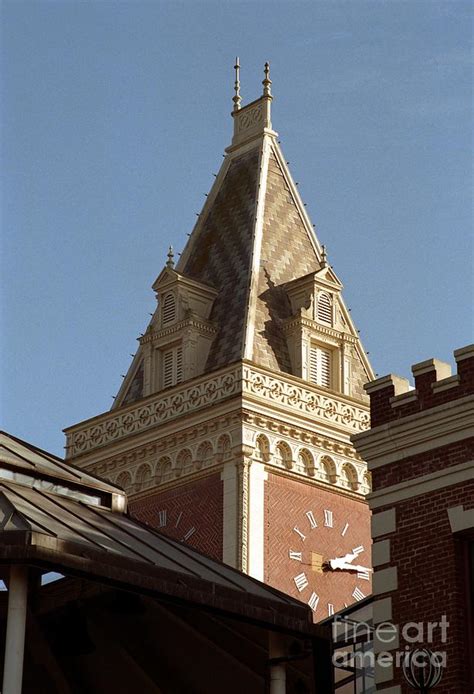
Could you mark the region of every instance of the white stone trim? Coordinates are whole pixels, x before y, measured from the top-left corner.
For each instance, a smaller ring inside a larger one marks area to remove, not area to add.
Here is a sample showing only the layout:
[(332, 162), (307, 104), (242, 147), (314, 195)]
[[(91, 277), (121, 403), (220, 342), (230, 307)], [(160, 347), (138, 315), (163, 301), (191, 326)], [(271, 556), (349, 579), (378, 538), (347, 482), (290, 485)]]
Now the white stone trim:
[(238, 481), (237, 468), (234, 461), (230, 461), (225, 464), (221, 474), (221, 479), (223, 482), (223, 554), (222, 558), (223, 562), (237, 569), (237, 562), (238, 550), (237, 546), (238, 530)]
[(465, 510), (462, 504), (455, 507), (452, 507), (447, 510), (452, 533), (460, 532), (466, 530), (474, 529), (474, 508)]
[(435, 372), (437, 381), (451, 376), (451, 364), (432, 358), (413, 365), (411, 369), (414, 376), (419, 376), (428, 373)]
[(459, 386), (460, 382), (460, 378), (458, 374), (456, 374), (441, 380), (435, 382), (431, 384), (432, 391), (436, 394), (436, 393), (445, 391)]
[(409, 403), (416, 401), (418, 397), (418, 391), (415, 389), (413, 389), (390, 398), (390, 402), (392, 409), (403, 406)]
[(435, 472), (412, 479), (406, 481), (368, 494), (367, 499), (372, 510), (387, 505), (394, 505), (399, 502), (464, 482), (474, 480), (474, 461), (469, 461), (455, 466), (451, 466)]
[(458, 349), (454, 351), (454, 355), (456, 363), (458, 363), (463, 360), (474, 357), (474, 344), (472, 344)]
[(258, 294), (258, 284), (260, 276), (261, 244), (262, 246), (264, 217), (266, 198), (266, 192), (268, 177), (268, 168), (271, 148), (269, 136), (263, 136), (259, 157), (259, 177), (257, 185), (257, 191), (254, 215), (255, 220), (254, 224), (252, 244), (252, 253), (251, 282), (246, 299), (247, 307), (246, 317), (247, 321), (243, 334), (242, 354), (245, 359), (252, 359), (255, 328), (255, 318)]
[(474, 406), (474, 395), (469, 395), (405, 417), (375, 427), (366, 432), (353, 435), (352, 440), (359, 453), (367, 462), (370, 470), (402, 460), (408, 457), (432, 450), (473, 436)]
[(371, 515), (371, 534), (373, 539), (396, 531), (396, 512), (394, 508)]
[(391, 681), (393, 680), (393, 665), (389, 665), (383, 666), (378, 662), (376, 660), (375, 665), (374, 677), (376, 685)]
[(392, 597), (387, 597), (379, 599), (375, 599), (373, 603), (373, 618), (374, 626), (384, 622), (388, 622), (392, 620)]
[(376, 654), (387, 651), (388, 652), (398, 649), (400, 641), (398, 625), (395, 625), (390, 622), (387, 622), (388, 631), (385, 635), (381, 627), (384, 623), (380, 623), (378, 628), (374, 636), (374, 653)]
[(386, 564), (390, 562), (390, 539), (384, 539), (374, 543), (372, 547), (372, 566), (375, 567)]
[(248, 574), (253, 577), (261, 581), (264, 581), (264, 549), (265, 527), (264, 518), (265, 482), (268, 478), (264, 464), (254, 461), (250, 464), (249, 477), (249, 502), (248, 515), (249, 519), (248, 532)]
[(373, 577), (373, 594), (378, 595), (397, 590), (398, 586), (398, 576), (397, 567), (392, 566), (387, 568), (375, 571)]

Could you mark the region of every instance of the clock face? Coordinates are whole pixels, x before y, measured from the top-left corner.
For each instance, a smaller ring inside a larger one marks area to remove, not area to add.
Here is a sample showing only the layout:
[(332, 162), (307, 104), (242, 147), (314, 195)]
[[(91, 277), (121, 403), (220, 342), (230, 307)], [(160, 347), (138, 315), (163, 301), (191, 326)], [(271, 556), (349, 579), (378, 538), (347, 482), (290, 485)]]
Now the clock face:
[(352, 524), (350, 516), (336, 514), (330, 507), (319, 509), (309, 509), (296, 517), (290, 533), (290, 545), (287, 549), (291, 591), (310, 606), (315, 616), (315, 621), (319, 621), (348, 606), (355, 601), (363, 600), (371, 591), (370, 547), (363, 544), (356, 523)]

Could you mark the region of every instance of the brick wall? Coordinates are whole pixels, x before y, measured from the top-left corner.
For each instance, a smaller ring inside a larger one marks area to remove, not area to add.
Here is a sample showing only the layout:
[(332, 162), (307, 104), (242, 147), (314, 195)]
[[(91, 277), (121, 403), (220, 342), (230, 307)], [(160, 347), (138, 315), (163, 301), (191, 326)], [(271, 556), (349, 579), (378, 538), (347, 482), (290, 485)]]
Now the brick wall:
[(191, 546), (213, 558), (222, 560), (223, 518), (223, 484), (218, 473), (204, 478), (130, 502), (130, 514), (175, 539), (187, 542)]
[[(467, 527), (456, 534), (451, 526), (448, 510), (460, 507), (467, 513), (474, 508), (474, 437), (470, 412), (473, 406), (474, 382), (474, 346), (456, 350), (457, 373), (452, 377), (450, 365), (431, 359), (412, 366), (416, 389), (409, 390), (407, 380), (390, 375), (366, 385), (371, 401), (371, 431), (353, 438), (357, 450), (366, 459), (372, 475), (373, 494), (370, 498), (375, 529), (374, 560), (378, 555), (375, 577), (376, 592), (374, 610), (391, 600), (391, 622), (399, 626), (398, 653), (423, 647), (446, 654), (447, 667), (438, 689), (445, 694), (472, 694), (472, 640), (473, 618), (469, 584), (472, 580), (467, 561), (467, 551), (474, 538), (474, 528)], [(407, 694), (413, 691), (405, 680), (400, 667), (394, 667), (392, 680), (382, 670), (378, 672), (377, 691), (401, 692)], [(423, 625), (419, 641), (413, 640), (419, 628), (405, 628), (410, 622)], [(448, 623), (445, 642), (439, 624), (444, 615)], [(396, 583), (392, 591), (393, 571), (396, 571)], [(429, 633), (429, 623), (438, 625)]]
[[(315, 622), (328, 617), (328, 604), (334, 605), (334, 612), (354, 602), (353, 592), (357, 586), (367, 596), (371, 591), (371, 580), (358, 579), (354, 572), (340, 571), (325, 571), (321, 573), (312, 568), (312, 553), (322, 556), (324, 560), (342, 556), (361, 544), (365, 548), (355, 563), (370, 567), (370, 514), (367, 504), (363, 501), (322, 488), (318, 489), (270, 472), (265, 487), (265, 582), (307, 603), (314, 591), (320, 598), (315, 613)], [(304, 573), (309, 584), (301, 591), (297, 590), (294, 578)], [(333, 527), (325, 527), (324, 510), (332, 511)], [(301, 552), (301, 561), (289, 558), (289, 551)], [(307, 514), (311, 510), (318, 527), (312, 528)], [(293, 528), (298, 528), (305, 536), (305, 541)], [(346, 522), (349, 526), (342, 536)]]

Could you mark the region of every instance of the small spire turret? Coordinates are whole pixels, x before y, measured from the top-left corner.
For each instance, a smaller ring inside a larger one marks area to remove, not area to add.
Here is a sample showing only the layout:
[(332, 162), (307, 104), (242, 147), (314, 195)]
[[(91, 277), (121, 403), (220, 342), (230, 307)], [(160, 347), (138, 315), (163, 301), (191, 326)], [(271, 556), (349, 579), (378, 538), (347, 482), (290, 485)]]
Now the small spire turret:
[(272, 97), (271, 90), (271, 86), (272, 82), (270, 78), (270, 66), (268, 62), (266, 62), (264, 68), (265, 79), (262, 82), (264, 88), (263, 91), (263, 95), (268, 97)]
[(172, 244), (171, 246), (170, 244), (167, 256), (168, 259), (166, 263), (166, 267), (173, 269), (174, 267), (174, 252)]
[(241, 107), (240, 83), (240, 66), (239, 57), (236, 57), (236, 62), (234, 66), (235, 74), (235, 79), (234, 88), (235, 94), (233, 98), (234, 106), (233, 111), (239, 111)]
[(327, 257), (326, 246), (324, 245), (322, 245), (321, 258), (321, 266), (322, 268), (327, 267)]

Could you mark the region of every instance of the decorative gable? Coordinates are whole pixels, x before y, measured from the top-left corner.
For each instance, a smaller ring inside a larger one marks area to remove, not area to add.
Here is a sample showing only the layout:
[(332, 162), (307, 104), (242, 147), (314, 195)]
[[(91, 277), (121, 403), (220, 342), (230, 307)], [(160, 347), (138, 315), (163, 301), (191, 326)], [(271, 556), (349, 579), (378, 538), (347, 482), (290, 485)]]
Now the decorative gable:
[(354, 397), (360, 397), (359, 381), (370, 377), (371, 371), (366, 356), (362, 350), (358, 336), (343, 302), (341, 294), (342, 284), (327, 263), (324, 249), (320, 269), (285, 284), (284, 288), (291, 306), (292, 316), (284, 322), (284, 327), (292, 368), (294, 374), (319, 386)]

